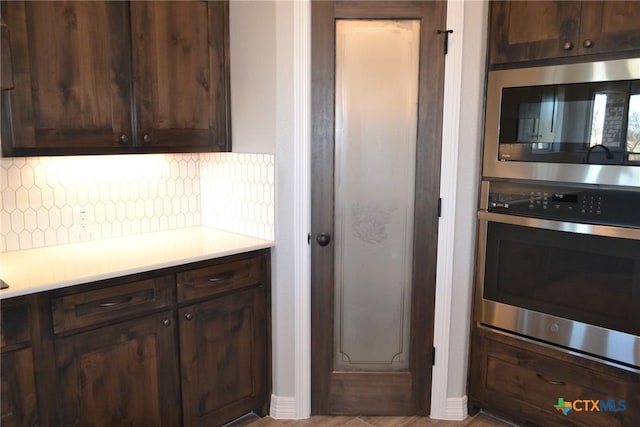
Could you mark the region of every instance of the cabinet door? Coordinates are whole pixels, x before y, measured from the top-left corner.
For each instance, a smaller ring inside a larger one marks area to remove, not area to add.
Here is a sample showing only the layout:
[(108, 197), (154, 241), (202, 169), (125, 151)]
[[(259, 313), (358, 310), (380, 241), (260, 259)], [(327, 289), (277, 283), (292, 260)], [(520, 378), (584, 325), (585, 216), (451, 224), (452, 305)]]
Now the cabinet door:
[(210, 2), (195, 1), (191, 2), (131, 2), (133, 44), (135, 101), (137, 110), (137, 143), (145, 149), (160, 148), (164, 151), (179, 151), (230, 150), (228, 134), (228, 113), (229, 97), (227, 92), (228, 74), (228, 2), (214, 1)]
[(490, 63), (493, 64), (561, 57), (576, 55), (579, 31), (581, 3), (576, 1), (496, 1), (491, 3)]
[(3, 16), (11, 34), (11, 52), (13, 57), (14, 89), (4, 96), (3, 121), (12, 123), (12, 129), (3, 129), (3, 149), (5, 155), (88, 153), (122, 150), (120, 136), (124, 135), (122, 141), (131, 141), (130, 72), (130, 38), (127, 3), (106, 1), (72, 1), (14, 2), (3, 2)]
[(175, 426), (180, 424), (180, 410), (179, 379), (175, 330), (172, 319), (173, 313), (169, 311), (104, 327), (91, 331), (59, 339), (55, 342), (59, 382), (58, 396), (61, 415), (61, 426)]
[(38, 425), (38, 418), (33, 356), (31, 346), (4, 353), (1, 356), (1, 387), (0, 391), (1, 411), (0, 425), (4, 427), (22, 427)]
[(220, 425), (249, 412), (263, 413), (267, 397), (266, 384), (266, 329), (264, 288), (261, 286), (182, 308), (179, 312), (184, 426), (207, 426)]
[(580, 54), (612, 52), (619, 52), (636, 49), (640, 49), (640, 3), (636, 1), (589, 1), (583, 3), (582, 10), (580, 45)]

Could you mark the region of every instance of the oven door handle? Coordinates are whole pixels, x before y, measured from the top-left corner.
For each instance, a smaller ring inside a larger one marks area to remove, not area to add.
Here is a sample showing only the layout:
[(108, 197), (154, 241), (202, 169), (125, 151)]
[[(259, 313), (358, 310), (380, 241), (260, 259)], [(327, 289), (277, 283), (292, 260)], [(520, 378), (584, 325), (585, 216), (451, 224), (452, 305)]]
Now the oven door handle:
[(640, 240), (640, 229), (616, 226), (586, 224), (527, 217), (522, 216), (508, 215), (484, 211), (479, 211), (478, 216), (480, 220), (535, 228), (574, 233), (635, 240)]

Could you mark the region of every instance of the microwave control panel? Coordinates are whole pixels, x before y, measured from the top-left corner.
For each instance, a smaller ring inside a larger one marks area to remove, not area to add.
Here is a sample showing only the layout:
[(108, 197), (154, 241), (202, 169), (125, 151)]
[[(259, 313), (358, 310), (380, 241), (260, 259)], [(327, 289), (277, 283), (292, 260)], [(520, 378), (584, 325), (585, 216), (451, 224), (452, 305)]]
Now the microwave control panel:
[(500, 182), (491, 182), (487, 206), (489, 212), (586, 223), (625, 226), (640, 228), (640, 191), (609, 190), (585, 188), (576, 188)]

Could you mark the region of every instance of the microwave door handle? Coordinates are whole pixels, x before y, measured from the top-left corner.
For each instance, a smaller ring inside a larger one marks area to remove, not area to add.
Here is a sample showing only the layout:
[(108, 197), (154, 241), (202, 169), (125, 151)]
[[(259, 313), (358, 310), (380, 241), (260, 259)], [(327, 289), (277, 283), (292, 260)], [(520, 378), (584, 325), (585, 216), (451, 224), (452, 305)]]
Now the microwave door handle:
[(623, 238), (633, 240), (640, 240), (640, 229), (615, 226), (599, 225), (561, 221), (502, 214), (484, 211), (479, 211), (478, 216), (480, 221), (492, 222), (557, 231), (616, 238)]

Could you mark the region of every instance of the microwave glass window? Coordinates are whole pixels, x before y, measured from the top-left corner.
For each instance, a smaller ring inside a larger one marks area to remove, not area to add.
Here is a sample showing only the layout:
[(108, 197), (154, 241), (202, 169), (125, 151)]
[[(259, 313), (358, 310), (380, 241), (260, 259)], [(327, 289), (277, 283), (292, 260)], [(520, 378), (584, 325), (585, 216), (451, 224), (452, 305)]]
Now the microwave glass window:
[[(627, 145), (628, 161), (640, 161), (640, 93), (635, 93), (630, 96), (629, 107), (627, 131)], [(637, 84), (635, 89), (640, 90), (640, 84)]]
[(503, 88), (502, 95), (499, 134), (499, 159), (505, 161), (523, 161), (563, 163), (618, 164), (640, 162), (640, 85), (638, 80), (626, 81)]

